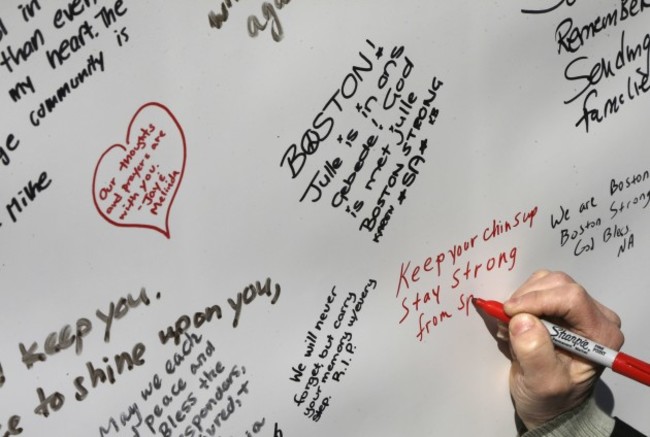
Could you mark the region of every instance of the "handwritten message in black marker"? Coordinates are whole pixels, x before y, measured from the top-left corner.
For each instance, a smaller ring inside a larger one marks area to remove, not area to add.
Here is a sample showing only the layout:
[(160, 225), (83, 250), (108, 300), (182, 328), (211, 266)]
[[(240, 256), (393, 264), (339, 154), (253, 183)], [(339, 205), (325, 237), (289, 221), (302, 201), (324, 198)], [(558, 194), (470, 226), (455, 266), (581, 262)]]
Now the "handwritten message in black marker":
[[(593, 125), (602, 123), (618, 114), (636, 99), (643, 97), (650, 89), (650, 32), (640, 36), (629, 36), (622, 28), (630, 22), (643, 20), (650, 7), (646, 1), (631, 1), (623, 0), (609, 10), (602, 12), (589, 22), (580, 22), (571, 17), (563, 18), (556, 27), (555, 38), (559, 55), (566, 55), (571, 57), (564, 70), (564, 77), (575, 92), (563, 102), (567, 105), (577, 103), (580, 107), (580, 113), (574, 125), (588, 132)], [(615, 49), (608, 49), (602, 53), (586, 54), (598, 38), (611, 37), (616, 38), (619, 43)], [(552, 7), (522, 10), (523, 13), (540, 14), (566, 10), (563, 6), (573, 6), (575, 2), (560, 1)]]
[(583, 201), (575, 205), (559, 205), (551, 216), (551, 227), (557, 231), (560, 247), (571, 251), (575, 257), (581, 256), (597, 250), (601, 247), (612, 247), (618, 258), (635, 247), (635, 236), (630, 221), (636, 212), (647, 209), (650, 202), (650, 170), (646, 169), (640, 172), (609, 179), (608, 196), (603, 197), (595, 196), (589, 196)]
[(303, 415), (314, 422), (318, 422), (331, 404), (332, 396), (327, 393), (331, 385), (342, 381), (352, 362), (357, 347), (354, 343), (354, 327), (357, 321), (366, 301), (377, 287), (377, 282), (371, 278), (362, 290), (354, 292), (344, 292), (333, 287), (327, 299), (322, 311), (313, 327), (308, 331), (305, 338), (306, 348), (300, 363), (291, 368), (290, 380), (298, 384), (297, 392), (292, 401), (303, 411)]
[[(36, 178), (28, 180), (18, 191), (5, 205), (5, 211), (13, 223), (17, 222), (22, 212), (37, 199), (41, 194), (43, 192), (50, 187), (52, 180), (46, 171), (42, 171)], [(2, 222), (0, 222), (0, 226), (2, 226)]]
[(363, 50), (358, 53), (358, 59), (313, 119), (311, 126), (305, 130), (299, 142), (290, 145), (283, 154), (280, 166), (287, 169), (292, 177), (305, 186), (300, 202), (329, 203), (332, 208), (344, 212), (356, 221), (359, 231), (368, 233), (374, 242), (380, 243), (395, 212), (407, 199), (408, 190), (416, 181), (433, 149), (425, 135), (427, 128), (434, 125), (440, 113), (437, 103), (437, 95), (443, 83), (434, 75), (425, 88), (417, 90), (410, 82), (411, 75), (416, 67), (403, 46), (396, 46), (387, 51), (368, 40)]
[[(249, 15), (246, 21), (247, 30), (250, 37), (255, 38), (268, 29), (274, 42), (280, 42), (284, 36), (284, 30), (278, 12), (292, 0), (273, 0), (275, 1), (263, 2), (261, 6), (261, 17), (255, 14)], [(208, 14), (208, 19), (210, 28), (221, 29), (228, 20), (231, 13), (231, 9), (236, 7), (241, 9), (236, 0), (222, 0), (216, 12), (211, 10)]]
[[(44, 191), (50, 187), (52, 180), (44, 170), (36, 179), (30, 179), (20, 188), (13, 187), (18, 192), (9, 199), (0, 199), (0, 202), (6, 202), (4, 205), (4, 210), (13, 223), (17, 222), (21, 213)], [(10, 133), (6, 137), (4, 144), (0, 143), (0, 158), (1, 168), (8, 167), (12, 162), (13, 155), (22, 142), (14, 134)], [(3, 218), (3, 211), (0, 209), (0, 229), (6, 219)], [(3, 24), (0, 20), (0, 30)]]
[(183, 341), (176, 347), (176, 351), (164, 362), (164, 366), (143, 385), (139, 398), (126, 404), (123, 410), (110, 417), (98, 428), (99, 436), (123, 435), (125, 431), (133, 435), (159, 435), (164, 437), (179, 436), (215, 436), (236, 428), (236, 435), (253, 435), (265, 430), (266, 419), (261, 412), (259, 419), (241, 429), (241, 424), (233, 425), (237, 421), (238, 413), (244, 406), (251, 390), (246, 367), (240, 364), (225, 362), (217, 350), (213, 341), (196, 334), (185, 332)]
[[(85, 342), (90, 340), (90, 336), (100, 328), (104, 343), (111, 343), (111, 334), (115, 325), (134, 311), (141, 311), (141, 306), (149, 306), (152, 302), (144, 287), (136, 296), (129, 294), (109, 303), (106, 307), (97, 310), (94, 317), (80, 317), (75, 321), (49, 333), (38, 339), (28, 339), (18, 344), (20, 358), (25, 368), (31, 372), (46, 365), (50, 357), (60, 354), (79, 356), (83, 354)], [(145, 363), (146, 346), (141, 342), (135, 342), (132, 346), (117, 354), (96, 359), (86, 360), (86, 373), (71, 377), (67, 384), (67, 388), (61, 388), (62, 380), (39, 380), (38, 385), (35, 389), (35, 396), (33, 413), (47, 419), (69, 404), (70, 398), (80, 402), (88, 398), (98, 386), (115, 384), (123, 373), (134, 371)], [(12, 414), (7, 422), (7, 435), (17, 435), (22, 433), (21, 418), (24, 414)], [(3, 383), (12, 376), (0, 371)], [(2, 421), (0, 417), (0, 431), (2, 431)], [(161, 295), (157, 292), (156, 299), (160, 299)]]
[[(178, 435), (191, 436), (215, 436), (232, 429), (235, 425), (229, 426), (242, 408), (249, 394), (249, 383), (244, 366), (237, 364), (227, 365), (221, 360), (213, 342), (189, 330), (197, 330), (207, 323), (216, 322), (229, 313), (233, 329), (240, 325), (246, 307), (263, 299), (273, 305), (278, 301), (282, 290), (279, 284), (273, 284), (268, 277), (264, 283), (259, 281), (248, 285), (227, 300), (227, 305), (212, 304), (190, 315), (181, 315), (173, 325), (159, 331), (158, 338), (162, 344), (175, 344), (176, 350), (164, 364), (164, 372), (156, 373), (141, 392), (141, 399), (128, 403), (123, 411), (107, 419), (107, 423), (99, 428), (100, 436), (117, 435), (122, 429), (128, 429), (136, 435), (160, 435), (167, 437)], [(237, 424), (236, 434), (250, 436), (262, 432), (266, 423), (266, 417), (260, 414), (259, 419), (241, 429), (241, 423)], [(282, 435), (276, 422), (274, 435)]]
[[(16, 80), (15, 85), (7, 91), (11, 101), (19, 105), (23, 97), (32, 94), (41, 94), (44, 98), (38, 106), (29, 110), (28, 115), (31, 126), (39, 126), (64, 101), (79, 90), (97, 73), (105, 71), (105, 63), (104, 52), (100, 50), (86, 57), (76, 74), (68, 75), (59, 88), (52, 90), (41, 90), (38, 86), (38, 82), (30, 75), (21, 78), (30, 63), (45, 57), (47, 66), (52, 70), (57, 70), (64, 66), (69, 70), (75, 69), (69, 64), (73, 63), (78, 66), (81, 60), (78, 53), (83, 48), (92, 46), (106, 34), (112, 34), (120, 48), (129, 38), (126, 27), (120, 27), (119, 22), (129, 10), (122, 0), (117, 0), (107, 5), (97, 5), (97, 2), (71, 2), (65, 7), (56, 9), (53, 14), (45, 10), (45, 6), (34, 0), (27, 6), (21, 8), (22, 22), (18, 19), (3, 27), (5, 35), (10, 42), (0, 49), (0, 74), (8, 75)], [(14, 30), (24, 36), (24, 27), (30, 27), (32, 22), (47, 23), (47, 26), (33, 27), (33, 31), (27, 38), (18, 41), (12, 37)]]
[[(270, 278), (267, 278), (264, 284), (258, 281), (245, 287), (242, 291), (238, 292), (235, 298), (227, 298), (227, 308), (231, 309), (232, 327), (235, 328), (239, 325), (243, 313), (243, 309), (252, 304), (256, 300), (266, 299), (271, 305), (275, 305), (279, 298), (281, 293), (281, 286), (276, 283), (273, 287)], [(177, 346), (180, 342), (183, 334), (191, 328), (197, 329), (206, 323), (219, 320), (223, 317), (222, 305), (214, 304), (197, 311), (193, 315), (187, 314), (181, 315), (176, 321), (173, 326), (169, 325), (166, 329), (159, 331), (158, 337), (163, 345), (172, 340)]]
[[(214, 344), (196, 333), (189, 334), (190, 328), (198, 329), (204, 324), (227, 316), (233, 329), (246, 319), (246, 308), (265, 299), (273, 306), (279, 299), (282, 287), (268, 280), (250, 284), (226, 299), (225, 305), (214, 304), (189, 316), (184, 315), (178, 318), (176, 324), (158, 332), (158, 341), (163, 344), (172, 343), (177, 349), (164, 363), (164, 372), (156, 373), (142, 391), (142, 399), (128, 404), (123, 411), (112, 417), (99, 427), (99, 435), (109, 435), (122, 429), (147, 430), (153, 435), (171, 436), (176, 434), (181, 426), (186, 435), (200, 434), (217, 435), (221, 428), (242, 406), (249, 392), (245, 368), (237, 364), (228, 365), (216, 356)], [(128, 294), (96, 310), (94, 316), (83, 316), (37, 338), (28, 338), (18, 343), (19, 358), (27, 371), (33, 373), (47, 365), (51, 357), (59, 355), (83, 356), (86, 343), (101, 338), (105, 344), (111, 343), (113, 332), (132, 314), (150, 306), (153, 301), (146, 289), (142, 288), (138, 294)], [(146, 336), (131, 343), (117, 354), (86, 359), (84, 373), (51, 380), (40, 380), (35, 390), (33, 413), (44, 418), (52, 418), (73, 401), (81, 402), (99, 395), (94, 393), (99, 387), (119, 384), (121, 375), (137, 371), (151, 360), (147, 355), (147, 344), (151, 336)], [(0, 415), (0, 432), (5, 425), (9, 435), (17, 435), (24, 414), (15, 413), (4, 420)], [(259, 420), (245, 426), (240, 433), (256, 434), (264, 427), (266, 419), (261, 415)], [(11, 375), (6, 375), (0, 366), (0, 388)], [(275, 423), (276, 435), (283, 433)], [(161, 300), (161, 293), (155, 293), (155, 300)]]
[[(0, 142), (0, 171), (14, 162), (14, 155), (19, 153), (22, 148), (39, 146), (38, 144), (22, 145), (20, 140), (22, 132), (50, 123), (58, 109), (69, 99), (83, 91), (96, 75), (105, 71), (106, 65), (105, 50), (97, 50), (89, 54), (81, 55), (82, 49), (91, 48), (108, 35), (121, 47), (130, 39), (127, 28), (121, 24), (128, 11), (125, 0), (114, 0), (100, 4), (96, 1), (70, 1), (64, 6), (55, 8), (51, 2), (32, 0), (13, 8), (6, 8), (0, 19), (0, 86), (6, 107), (11, 106), (12, 113), (24, 114), (24, 125), (9, 125), (5, 122), (0, 136), (5, 140)], [(16, 223), (29, 206), (51, 185), (52, 178), (47, 170), (35, 171), (31, 179), (12, 185), (9, 197), (0, 200), (7, 218), (0, 217), (0, 230), (5, 222)], [(39, 84), (51, 76), (55, 76), (61, 85), (53, 89), (47, 89)], [(11, 122), (15, 124), (17, 119), (12, 117)]]

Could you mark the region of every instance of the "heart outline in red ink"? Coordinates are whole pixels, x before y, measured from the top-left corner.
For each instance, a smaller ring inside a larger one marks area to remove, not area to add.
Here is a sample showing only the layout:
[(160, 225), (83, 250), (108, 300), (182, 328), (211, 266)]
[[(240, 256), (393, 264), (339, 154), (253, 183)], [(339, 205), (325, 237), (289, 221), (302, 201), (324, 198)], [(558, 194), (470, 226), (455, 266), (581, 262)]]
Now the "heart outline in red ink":
[(148, 102), (139, 107), (131, 119), (127, 131), (125, 141), (126, 145), (129, 146), (132, 127), (135, 121), (142, 111), (150, 107), (156, 107), (163, 110), (176, 127), (182, 141), (182, 163), (177, 185), (173, 188), (173, 193), (166, 210), (164, 222), (164, 229), (154, 224), (144, 223), (121, 223), (114, 220), (103, 212), (97, 198), (97, 175), (104, 158), (116, 148), (121, 149), (126, 153), (128, 149), (122, 144), (116, 143), (103, 152), (96, 165), (93, 176), (92, 189), (93, 202), (98, 213), (108, 222), (115, 226), (122, 227), (130, 227), (147, 229), (151, 229), (161, 233), (168, 239), (171, 237), (169, 227), (169, 219), (172, 207), (184, 176), (187, 158), (186, 141), (184, 132), (179, 122), (169, 108), (162, 104), (157, 102)]

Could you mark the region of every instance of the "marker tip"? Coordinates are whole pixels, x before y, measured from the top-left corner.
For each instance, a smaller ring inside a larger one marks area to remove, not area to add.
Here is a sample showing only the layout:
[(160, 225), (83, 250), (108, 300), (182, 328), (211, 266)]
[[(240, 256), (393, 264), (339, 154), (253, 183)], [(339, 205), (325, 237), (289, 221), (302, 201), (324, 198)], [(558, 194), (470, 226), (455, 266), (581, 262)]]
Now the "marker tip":
[(485, 300), (481, 298), (473, 297), (472, 300), (473, 305), (481, 307), (481, 306), (485, 304), (486, 301)]

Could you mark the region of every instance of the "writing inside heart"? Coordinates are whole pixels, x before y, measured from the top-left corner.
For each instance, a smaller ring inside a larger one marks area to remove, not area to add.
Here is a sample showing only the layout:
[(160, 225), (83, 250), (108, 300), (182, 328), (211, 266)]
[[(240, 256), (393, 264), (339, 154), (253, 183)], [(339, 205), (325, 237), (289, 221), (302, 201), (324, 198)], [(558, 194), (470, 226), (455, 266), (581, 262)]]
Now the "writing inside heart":
[(160, 103), (150, 102), (140, 107), (133, 116), (127, 130), (126, 144), (113, 144), (101, 155), (95, 169), (93, 180), (93, 198), (96, 209), (104, 219), (115, 226), (146, 228), (155, 230), (170, 238), (169, 219), (171, 208), (184, 174), (186, 159), (186, 141), (182, 128), (170, 110)]

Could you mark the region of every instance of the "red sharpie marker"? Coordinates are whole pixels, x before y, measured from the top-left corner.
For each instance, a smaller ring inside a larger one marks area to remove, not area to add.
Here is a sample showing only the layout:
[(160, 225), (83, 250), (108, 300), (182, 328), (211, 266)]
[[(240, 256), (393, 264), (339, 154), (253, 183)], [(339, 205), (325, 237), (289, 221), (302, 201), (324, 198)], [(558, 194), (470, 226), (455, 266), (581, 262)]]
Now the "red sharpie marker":
[[(621, 374), (646, 385), (650, 386), (650, 364), (618, 351), (613, 350), (555, 324), (542, 320), (548, 331), (554, 344), (559, 347), (593, 362), (610, 368), (615, 372)], [(507, 324), (511, 319), (505, 312), (502, 303), (478, 298), (473, 298), (473, 304), (489, 315)]]

